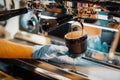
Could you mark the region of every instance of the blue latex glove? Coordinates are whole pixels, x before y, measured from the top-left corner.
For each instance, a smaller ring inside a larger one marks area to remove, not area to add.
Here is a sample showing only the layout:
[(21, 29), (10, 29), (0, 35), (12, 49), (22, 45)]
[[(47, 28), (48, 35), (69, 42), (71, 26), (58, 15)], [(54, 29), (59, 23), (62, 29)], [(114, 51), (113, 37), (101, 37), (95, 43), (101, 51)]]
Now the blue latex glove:
[(38, 46), (34, 46), (33, 53), (32, 52), (32, 57), (35, 59), (50, 59), (61, 55), (65, 55), (68, 50), (68, 48), (64, 46), (57, 45), (49, 44), (50, 45)]
[(68, 52), (68, 48), (65, 46), (56, 45), (50, 44), (51, 45), (38, 46), (34, 46), (34, 47), (32, 55), (33, 59), (37, 59), (50, 60), (54, 62), (61, 63), (69, 64), (74, 65), (89, 65), (89, 63), (87, 63), (80, 58), (82, 57), (73, 58), (68, 56), (68, 54), (71, 54)]
[(34, 46), (34, 47), (32, 55), (33, 59), (37, 59), (50, 60), (58, 63), (73, 64), (77, 64), (79, 60), (79, 58), (72, 58), (67, 55), (68, 53), (69, 55), (68, 48), (65, 46), (64, 46), (49, 44), (51, 45), (38, 46)]

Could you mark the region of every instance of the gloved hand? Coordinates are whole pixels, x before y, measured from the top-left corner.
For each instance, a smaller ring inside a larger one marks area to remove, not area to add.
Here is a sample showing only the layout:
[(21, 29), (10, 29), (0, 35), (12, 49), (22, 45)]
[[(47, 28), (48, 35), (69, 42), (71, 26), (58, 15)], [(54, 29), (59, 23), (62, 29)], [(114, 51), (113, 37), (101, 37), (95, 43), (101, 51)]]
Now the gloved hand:
[(36, 45), (38, 46), (34, 46), (33, 53), (32, 52), (32, 57), (35, 59), (50, 59), (61, 55), (65, 55), (68, 51), (68, 48), (64, 46), (56, 45), (51, 44), (47, 45), (41, 46)]
[(51, 45), (38, 46), (34, 46), (33, 52), (32, 55), (33, 59), (37, 59), (50, 60), (58, 63), (73, 64), (78, 64), (76, 63), (80, 60), (77, 58), (72, 58), (67, 55), (68, 53), (69, 55), (68, 48), (65, 46), (64, 46), (49, 44)]

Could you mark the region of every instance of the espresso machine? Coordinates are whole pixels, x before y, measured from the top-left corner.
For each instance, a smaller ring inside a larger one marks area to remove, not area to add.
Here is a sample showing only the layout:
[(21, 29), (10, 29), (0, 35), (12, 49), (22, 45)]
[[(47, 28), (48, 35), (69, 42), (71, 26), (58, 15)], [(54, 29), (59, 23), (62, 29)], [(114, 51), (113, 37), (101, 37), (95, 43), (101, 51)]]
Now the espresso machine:
[[(64, 35), (69, 32), (70, 27), (71, 29), (71, 24), (75, 22), (73, 21), (81, 22), (83, 25), (85, 30), (89, 29), (90, 32), (92, 36), (92, 29), (96, 28), (94, 29), (98, 30), (98, 29), (103, 32), (101, 34), (100, 32), (101, 38), (101, 40), (107, 42), (109, 45), (109, 51), (105, 54), (106, 58), (105, 60), (102, 60), (103, 55), (101, 55), (102, 51), (104, 51), (104, 48), (100, 51), (91, 49), (91, 47), (85, 52), (81, 59), (81, 64), (79, 65), (73, 65), (57, 63), (52, 61), (39, 60), (27, 59), (0, 59), (0, 63), (1, 65), (0, 70), (3, 71), (19, 80), (40, 80), (38, 79), (47, 80), (111, 80), (119, 80), (120, 68), (120, 57), (119, 46), (120, 48), (119, 41), (120, 43), (119, 36), (119, 32), (118, 30), (113, 28), (109, 28), (107, 22), (108, 22), (107, 18), (108, 14), (112, 14), (116, 20), (116, 16), (117, 18), (118, 22), (117, 24), (119, 24), (119, 20), (118, 18), (120, 18), (119, 11), (119, 1), (115, 0), (114, 1), (102, 0), (55, 0), (51, 1), (37, 0), (19, 0), (20, 8), (21, 9), (17, 9), (5, 10), (1, 12), (0, 13), (0, 21), (5, 21), (11, 18), (19, 15), (19, 31), (15, 34), (14, 39), (10, 39), (10, 42), (11, 41), (23, 44), (32, 45), (43, 45), (48, 44), (65, 45), (64, 39)], [(92, 10), (90, 9), (87, 11), (88, 6), (93, 8), (93, 6), (97, 8)], [(98, 17), (96, 18), (91, 17), (91, 15), (96, 15), (96, 13)], [(110, 9), (111, 5), (113, 8), (117, 8), (117, 10), (113, 9), (113, 10)], [(114, 58), (110, 59), (112, 54), (115, 55)], [(82, 9), (84, 14), (85, 11), (85, 14), (81, 15), (81, 13)], [(96, 44), (97, 39), (95, 39), (94, 44)], [(99, 11), (99, 9), (103, 10), (105, 11)], [(113, 75), (112, 77), (108, 75)], [(14, 0), (12, 0), (13, 2), (14, 4)], [(106, 40), (106, 36), (108, 37)]]

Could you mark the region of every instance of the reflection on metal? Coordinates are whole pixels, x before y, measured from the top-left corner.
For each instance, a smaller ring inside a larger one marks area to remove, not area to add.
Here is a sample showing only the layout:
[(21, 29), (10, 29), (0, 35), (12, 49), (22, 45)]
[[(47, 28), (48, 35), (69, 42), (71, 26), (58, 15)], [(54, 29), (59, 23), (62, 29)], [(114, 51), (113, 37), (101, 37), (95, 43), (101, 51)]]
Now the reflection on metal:
[[(83, 23), (84, 26), (91, 26), (91, 27), (103, 29), (113, 31), (119, 31), (117, 29), (105, 27), (98, 25), (87, 23)], [(70, 24), (74, 22), (72, 21), (67, 22), (70, 23)]]
[(57, 74), (43, 69), (37, 67), (36, 69), (35, 67), (35, 70), (41, 73), (45, 73), (43, 74), (48, 75), (57, 79), (62, 80), (72, 80), (69, 78), (67, 78), (63, 76)]
[(48, 38), (42, 35), (38, 35), (26, 32), (22, 31), (20, 32), (18, 32), (15, 36), (15, 38), (20, 39), (33, 43), (41, 45), (50, 44), (51, 42), (52, 41)]

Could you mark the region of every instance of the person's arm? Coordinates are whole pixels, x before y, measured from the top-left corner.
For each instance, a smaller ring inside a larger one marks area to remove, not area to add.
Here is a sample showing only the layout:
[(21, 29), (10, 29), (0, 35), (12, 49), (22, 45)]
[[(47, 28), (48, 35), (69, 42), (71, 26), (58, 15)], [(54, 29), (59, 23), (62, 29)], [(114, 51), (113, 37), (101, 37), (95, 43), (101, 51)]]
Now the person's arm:
[(75, 59), (75, 60), (72, 58), (66, 55), (67, 52), (68, 54), (68, 48), (65, 46), (56, 45), (50, 44), (42, 46), (38, 45), (36, 45), (33, 47), (17, 43), (2, 39), (0, 39), (0, 58), (23, 58), (36, 59), (40, 59), (47, 60), (45, 59), (53, 61), (60, 63), (74, 64), (78, 64), (79, 60), (80, 59)]
[(32, 58), (32, 54), (33, 48), (32, 46), (25, 45), (17, 43), (2, 39), (0, 39), (0, 58)]

